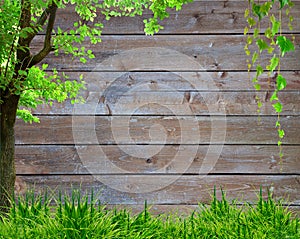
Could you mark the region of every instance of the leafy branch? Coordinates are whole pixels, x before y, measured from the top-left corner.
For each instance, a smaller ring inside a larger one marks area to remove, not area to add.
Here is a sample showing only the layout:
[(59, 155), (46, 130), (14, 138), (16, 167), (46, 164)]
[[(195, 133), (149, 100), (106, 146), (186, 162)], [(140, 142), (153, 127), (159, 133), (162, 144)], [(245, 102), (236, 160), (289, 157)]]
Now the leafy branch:
[[(30, 68), (31, 67), (37, 64), (43, 60), (50, 52), (52, 48), (51, 41), (51, 34), (53, 30), (56, 14), (57, 9), (57, 5), (54, 3), (52, 3), (47, 9), (46, 13), (50, 14), (49, 15), (49, 18), (46, 30), (46, 34), (44, 42), (44, 46), (42, 50), (39, 53), (32, 57), (32, 58), (28, 67)], [(45, 20), (43, 19), (41, 19), (41, 22)], [(46, 17), (47, 16), (43, 17), (46, 18)]]
[[(284, 109), (278, 93), (286, 88), (287, 82), (280, 70), (281, 62), (286, 53), (295, 50), (294, 43), (294, 36), (292, 35), (291, 39), (282, 34), (283, 15), (284, 9), (286, 17), (289, 19), (288, 24), (289, 29), (291, 32), (293, 28), (292, 26), (293, 18), (290, 14), (290, 10), (294, 5), (291, 0), (271, 0), (262, 2), (254, 0), (249, 0), (248, 3), (249, 3), (244, 16), (248, 24), (244, 30), (244, 34), (248, 37), (246, 38), (245, 51), (246, 55), (250, 57), (247, 61), (249, 76), (252, 69), (255, 68), (256, 73), (252, 80), (254, 87), (257, 92), (261, 91), (260, 77), (265, 70), (268, 74), (269, 78), (275, 74), (276, 80), (276, 86), (270, 99), (273, 107), (278, 117), (275, 125), (278, 135), (278, 145), (279, 149), (280, 165), (282, 165), (283, 150), (282, 149), (282, 141), (285, 135), (285, 131), (282, 127), (280, 120), (280, 115)], [(271, 58), (266, 65), (259, 61), (262, 55), (266, 55)], [(257, 104), (259, 113), (261, 112), (262, 102), (260, 98), (256, 95)], [(263, 30), (261, 26), (262, 20), (267, 20), (269, 26)], [(250, 46), (256, 44), (256, 50), (250, 50)], [(278, 16), (274, 15), (277, 11)], [(276, 9), (275, 13), (272, 9)]]

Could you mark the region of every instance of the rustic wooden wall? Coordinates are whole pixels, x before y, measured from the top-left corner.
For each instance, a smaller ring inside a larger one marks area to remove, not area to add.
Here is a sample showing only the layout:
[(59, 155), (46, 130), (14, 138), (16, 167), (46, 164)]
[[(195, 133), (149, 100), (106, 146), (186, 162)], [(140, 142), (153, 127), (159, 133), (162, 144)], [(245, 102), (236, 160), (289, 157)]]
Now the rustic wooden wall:
[[(276, 79), (265, 76), (262, 89), (259, 95), (264, 104), (259, 121), (256, 111), (255, 93), (249, 80), (246, 65), (243, 30), (245, 23), (243, 16), (246, 2), (237, 0), (221, 1), (203, 0), (186, 5), (180, 13), (172, 12), (170, 18), (163, 22), (165, 29), (155, 36), (144, 36), (142, 17), (113, 19), (105, 24), (102, 43), (96, 46), (84, 45), (94, 51), (96, 58), (83, 65), (67, 56), (61, 57), (49, 56), (45, 62), (61, 71), (66, 71), (74, 78), (83, 73), (88, 88), (81, 94), (88, 100), (85, 105), (73, 107), (69, 102), (59, 105), (41, 107), (34, 112), (40, 117), (41, 124), (28, 124), (18, 121), (16, 127), (17, 190), (23, 192), (27, 186), (34, 185), (36, 189), (62, 187), (68, 190), (73, 186), (81, 185), (83, 190), (100, 192), (99, 199), (110, 204), (135, 205), (139, 208), (146, 200), (160, 210), (193, 208), (200, 202), (209, 202), (214, 185), (223, 187), (227, 192), (228, 199), (236, 198), (253, 202), (261, 184), (266, 195), (266, 189), (272, 189), (276, 198), (288, 198), (293, 208), (300, 207), (300, 147), (300, 1), (296, 1), (293, 13), (295, 19), (293, 32), (296, 38), (296, 51), (288, 54), (281, 67), (289, 85), (280, 95), (284, 105), (282, 124), (285, 130), (283, 165), (279, 164), (275, 124), (276, 118), (269, 100)], [(58, 13), (58, 23), (67, 29), (76, 17), (71, 7)], [(35, 42), (34, 47), (39, 48), (41, 43)]]

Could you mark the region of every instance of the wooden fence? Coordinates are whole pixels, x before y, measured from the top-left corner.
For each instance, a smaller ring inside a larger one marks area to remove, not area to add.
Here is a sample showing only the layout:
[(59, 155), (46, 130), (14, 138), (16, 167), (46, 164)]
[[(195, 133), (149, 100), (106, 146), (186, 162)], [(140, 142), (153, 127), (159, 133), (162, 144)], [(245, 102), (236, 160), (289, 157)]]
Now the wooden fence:
[[(261, 92), (255, 93), (247, 72), (243, 31), (245, 24), (243, 13), (247, 3), (239, 0), (219, 1), (204, 0), (188, 4), (179, 12), (171, 12), (170, 18), (163, 21), (164, 29), (154, 36), (145, 36), (143, 32), (143, 17), (112, 19), (108, 22), (101, 18), (105, 24), (101, 43), (97, 45), (82, 45), (92, 49), (96, 57), (84, 64), (67, 56), (61, 57), (51, 55), (43, 62), (62, 71), (66, 71), (73, 79), (83, 74), (88, 88), (81, 94), (86, 100), (86, 104), (73, 106), (69, 102), (59, 105), (39, 107), (34, 113), (40, 117), (40, 124), (26, 124), (19, 120), (16, 125), (16, 137), (17, 191), (22, 192), (34, 184), (36, 191), (47, 187), (69, 189), (80, 185), (82, 190), (98, 192), (101, 201), (113, 205), (129, 205), (140, 209), (146, 199), (158, 212), (174, 209), (194, 208), (200, 202), (209, 202), (214, 186), (226, 189), (228, 199), (237, 198), (246, 201), (255, 201), (261, 185), (265, 196), (268, 188), (277, 199), (286, 198), (295, 209), (300, 207), (300, 68), (300, 1), (296, 1), (293, 9), (296, 50), (287, 54), (280, 68), (288, 81), (288, 87), (280, 94), (284, 107), (281, 120), (286, 133), (282, 166), (279, 162), (275, 122), (277, 118), (272, 109), (270, 97), (275, 85), (275, 77), (264, 76)], [(68, 8), (58, 13), (57, 22), (64, 28), (70, 28), (71, 21), (77, 18), (72, 8)], [(257, 115), (256, 94), (263, 102), (260, 120)], [(32, 44), (38, 49), (42, 45), (38, 40)]]

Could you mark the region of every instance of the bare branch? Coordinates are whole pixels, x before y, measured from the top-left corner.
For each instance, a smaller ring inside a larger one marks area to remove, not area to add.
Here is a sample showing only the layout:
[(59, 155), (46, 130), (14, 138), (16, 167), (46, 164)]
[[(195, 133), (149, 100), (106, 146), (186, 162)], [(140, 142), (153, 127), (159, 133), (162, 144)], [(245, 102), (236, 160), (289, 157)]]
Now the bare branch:
[(51, 5), (49, 6), (45, 9), (40, 17), (37, 22), (37, 25), (42, 26), (43, 26), (47, 19), (50, 13), (50, 11)]
[(44, 46), (42, 50), (39, 53), (32, 57), (28, 67), (30, 67), (37, 64), (43, 60), (50, 52), (52, 50), (51, 39), (51, 34), (54, 26), (57, 8), (57, 6), (55, 3), (51, 3), (53, 4), (49, 6), (49, 14), (50, 14), (46, 31), (46, 34), (44, 42)]

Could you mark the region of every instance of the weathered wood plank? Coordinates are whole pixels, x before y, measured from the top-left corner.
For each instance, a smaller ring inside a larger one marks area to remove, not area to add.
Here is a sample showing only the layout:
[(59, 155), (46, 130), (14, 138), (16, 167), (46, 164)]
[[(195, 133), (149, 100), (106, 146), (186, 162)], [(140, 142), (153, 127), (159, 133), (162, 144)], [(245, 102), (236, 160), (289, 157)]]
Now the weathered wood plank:
[[(159, 170), (164, 170), (166, 174), (174, 173), (175, 171), (172, 167), (173, 161), (179, 149), (179, 146), (166, 146), (162, 148), (159, 146), (153, 146), (153, 152), (150, 152), (148, 159), (136, 157), (129, 152), (134, 152), (135, 146), (127, 146), (127, 151), (122, 150), (122, 148), (113, 145), (99, 146), (81, 146), (76, 150), (75, 146), (63, 146), (59, 145), (51, 146), (37, 146), (31, 145), (27, 146), (17, 145), (15, 154), (17, 174), (43, 174), (47, 175), (56, 174), (84, 174), (89, 173), (89, 169), (85, 163), (86, 158), (89, 158), (89, 165), (93, 168), (103, 165), (104, 158), (108, 160), (118, 167), (124, 170), (124, 173), (133, 173), (155, 174)], [(224, 145), (217, 161), (209, 157), (205, 160), (210, 160), (212, 167), (211, 173), (215, 173), (219, 174), (228, 173), (263, 174), (273, 174), (298, 173), (300, 170), (300, 166), (299, 162), (300, 158), (300, 150), (299, 146), (285, 146), (282, 165), (279, 164), (278, 153), (278, 146), (273, 146)], [(195, 174), (199, 174), (204, 159), (207, 154), (208, 146), (194, 146), (185, 146), (176, 162), (176, 171), (180, 173)], [(196, 152), (193, 160), (189, 162), (185, 155), (189, 155), (187, 151)], [(100, 146), (104, 156), (99, 154)], [(107, 174), (114, 173), (107, 171)], [(185, 166), (188, 162), (189, 167)]]
[[(137, 72), (83, 72), (87, 89), (80, 94), (86, 99), (86, 108), (94, 102), (97, 106), (94, 113), (101, 115), (105, 115), (110, 113), (117, 114), (132, 114), (139, 113), (148, 115), (155, 114), (170, 114), (169, 110), (161, 106), (164, 105), (172, 109), (176, 108), (176, 115), (187, 113), (182, 109), (189, 110), (194, 114), (216, 114), (220, 113), (220, 99), (224, 105), (226, 114), (239, 115), (248, 115), (252, 114), (256, 115), (257, 105), (256, 103), (254, 89), (247, 73), (243, 72)], [(280, 98), (284, 105), (282, 115), (296, 115), (300, 112), (298, 103), (300, 95), (300, 73), (296, 71), (294, 72), (284, 72), (283, 74), (288, 83), (284, 93), (280, 93)], [(271, 91), (276, 87), (275, 78), (264, 75), (261, 80), (262, 84), (262, 92), (258, 93), (265, 105), (261, 110), (261, 114), (275, 114), (270, 102), (268, 102), (271, 95)], [(61, 104), (54, 103), (53, 107), (46, 105), (41, 106), (33, 112), (36, 114), (73, 114), (74, 106), (69, 102)], [(68, 73), (71, 79), (78, 79), (81, 72)], [(143, 102), (148, 105), (146, 109), (142, 107), (137, 113), (136, 108)], [(154, 101), (160, 104), (149, 104)], [(84, 115), (84, 111), (76, 113)], [(184, 108), (183, 101), (187, 108)], [(187, 102), (187, 97), (191, 99)], [(207, 106), (210, 106), (209, 112)]]
[[(130, 89), (144, 86), (143, 91), (153, 91), (154, 87), (156, 91), (170, 91), (170, 89), (180, 91), (198, 91), (202, 92), (217, 91), (254, 91), (252, 79), (255, 75), (254, 71), (249, 74), (247, 72), (228, 72), (224, 71), (214, 72), (204, 72), (199, 71), (195, 72), (70, 72), (66, 73), (70, 79), (77, 80), (81, 74), (86, 84), (87, 91), (94, 92), (103, 92), (113, 86), (116, 87), (118, 86)], [(287, 81), (287, 87), (282, 91), (291, 91), (300, 90), (300, 70), (296, 71), (281, 72)], [(269, 76), (265, 73), (260, 77), (261, 89), (264, 90), (273, 90), (276, 86), (276, 75)]]
[[(262, 117), (261, 121), (258, 121), (257, 116), (250, 117), (205, 117), (189, 116), (191, 117), (175, 116), (113, 116), (111, 117), (90, 115), (92, 116), (40, 116), (41, 122), (39, 125), (35, 124), (26, 124), (19, 120), (16, 125), (16, 144), (74, 144), (73, 135), (77, 144), (148, 144), (244, 144), (277, 144), (277, 131), (275, 128), (275, 123), (278, 117)], [(295, 116), (281, 117), (281, 122), (286, 132), (286, 136), (282, 142), (289, 144), (300, 144), (299, 126), (300, 122), (299, 117)]]
[[(283, 165), (278, 164), (277, 132), (275, 126), (276, 117), (262, 117), (260, 124), (254, 115), (256, 107), (252, 85), (247, 79), (246, 57), (244, 53), (244, 39), (242, 35), (245, 24), (243, 12), (247, 3), (241, 0), (219, 1), (200, 0), (185, 6), (180, 13), (171, 12), (170, 18), (162, 22), (165, 28), (157, 37), (143, 36), (142, 18), (117, 18), (105, 23), (103, 42), (97, 46), (83, 45), (92, 49), (97, 57), (84, 65), (68, 57), (55, 57), (51, 54), (44, 62), (60, 70), (71, 71), (71, 77), (85, 71), (88, 84), (83, 96), (89, 100), (98, 100), (94, 111), (87, 109), (90, 116), (75, 116), (69, 103), (56, 108), (41, 107), (36, 114), (55, 114), (41, 116), (41, 124), (25, 124), (18, 120), (16, 127), (16, 161), (18, 177), (16, 187), (18, 193), (33, 185), (37, 191), (47, 188), (71, 190), (71, 184), (84, 190), (99, 192), (100, 201), (112, 204), (142, 206), (145, 200), (162, 210), (169, 205), (187, 207), (196, 205), (199, 201), (209, 203), (214, 185), (223, 187), (227, 192), (229, 199), (238, 198), (244, 201), (256, 201), (256, 194), (263, 185), (265, 198), (267, 188), (273, 189), (276, 199), (289, 196), (289, 202), (300, 206), (299, 194), (300, 186), (299, 166), (300, 121), (298, 116), (282, 117), (282, 124), (286, 132)], [(299, 115), (300, 63), (300, 1), (297, 0), (293, 12), (295, 19), (293, 32), (296, 32), (296, 52), (288, 53), (280, 68), (287, 71), (288, 87), (281, 95), (286, 115)], [(183, 102), (188, 103), (183, 108), (200, 115), (221, 114), (220, 105), (226, 106), (225, 113), (237, 116), (211, 118), (206, 116), (175, 117), (186, 112), (176, 108), (174, 113), (169, 110)], [(77, 17), (69, 6), (63, 13), (58, 13), (58, 24), (62, 23), (64, 28), (71, 28), (70, 24)], [(268, 101), (270, 96), (267, 92), (269, 79), (273, 88), (275, 78), (264, 77), (262, 99)], [(33, 53), (42, 47), (41, 35), (32, 43)], [(262, 110), (263, 114), (271, 114), (271, 105), (267, 103)], [(105, 163), (115, 165), (120, 171), (112, 171)], [(155, 73), (143, 72), (124, 73), (128, 71), (160, 71)], [(132, 113), (144, 115), (130, 117), (120, 116)], [(148, 102), (168, 105), (164, 109)], [(207, 177), (196, 176), (200, 173), (211, 172)], [(208, 144), (215, 145), (208, 155)], [(88, 172), (97, 173), (99, 177), (93, 178)], [(95, 94), (105, 91), (105, 98)], [(203, 164), (210, 170), (201, 171)], [(262, 58), (263, 63), (268, 63), (268, 58)], [(206, 107), (206, 101), (210, 106), (210, 112)], [(205, 102), (198, 96), (205, 96)], [(110, 114), (118, 114), (119, 116), (106, 116)], [(141, 106), (136, 111), (135, 105)]]
[[(37, 192), (49, 188), (53, 190), (61, 189), (70, 192), (71, 188), (81, 188), (82, 192), (91, 193), (91, 189), (97, 194), (101, 202), (111, 204), (144, 204), (145, 200), (150, 204), (196, 204), (200, 202), (208, 204), (211, 200), (211, 196), (214, 186), (218, 188), (221, 186), (226, 192), (228, 200), (236, 199), (253, 202), (257, 201), (257, 194), (262, 185), (264, 197), (267, 197), (267, 188), (272, 190), (275, 199), (285, 198), (291, 203), (296, 204), (300, 204), (298, 193), (300, 189), (300, 176), (259, 176), (253, 175), (249, 176), (233, 175), (219, 176), (213, 175), (204, 177), (194, 176), (182, 176), (178, 178), (178, 175), (169, 176), (165, 175), (104, 175), (96, 177), (88, 176), (22, 176), (18, 177), (16, 188), (16, 192), (23, 192), (29, 187), (34, 187)], [(221, 199), (221, 193), (218, 189), (217, 197)]]
[[(84, 44), (81, 45), (94, 51), (95, 59), (90, 60), (85, 64), (80, 63), (79, 59), (74, 59), (70, 56), (55, 56), (51, 53), (43, 63), (48, 63), (50, 68), (54, 67), (58, 70), (71, 71), (191, 71), (208, 70), (221, 71), (240, 70), (247, 71), (247, 66), (246, 61), (247, 57), (244, 52), (245, 37), (238, 35), (225, 35), (221, 37), (217, 35), (206, 35), (202, 36), (192, 35), (172, 35), (148, 36), (135, 36), (129, 35), (122, 36), (119, 35), (115, 36), (102, 36), (102, 43), (96, 45)], [(294, 70), (296, 71), (300, 69), (300, 34), (295, 34), (295, 51), (287, 54), (281, 64), (281, 70)], [(38, 51), (43, 47), (40, 35), (32, 44), (33, 51)], [(260, 61), (264, 65), (269, 61), (270, 57), (263, 55)]]
[[(247, 1), (195, 1), (183, 6), (182, 10), (178, 12), (174, 11), (175, 10), (170, 11), (170, 17), (160, 22), (165, 28), (157, 34), (194, 34), (201, 33), (205, 34), (224, 33), (243, 33), (246, 22), (244, 18), (244, 11), (247, 7)], [(108, 22), (101, 13), (98, 13), (97, 22), (102, 22), (104, 25), (103, 34), (143, 34), (144, 25), (143, 20), (152, 17), (150, 11), (142, 16), (137, 16), (133, 18), (126, 17), (116, 18), (111, 18)], [(62, 26), (63, 29), (72, 29), (74, 21), (79, 21), (73, 7), (68, 7), (57, 12), (57, 25)], [(292, 9), (291, 13), (294, 17), (294, 28), (293, 32), (300, 32), (300, 3), (295, 1), (295, 5)], [(283, 32), (291, 32), (287, 26), (287, 22), (284, 18), (283, 25)], [(262, 26), (264, 30), (267, 24), (263, 21)]]
[[(87, 114), (106, 115), (168, 115), (173, 114), (178, 115), (218, 115), (222, 114), (231, 115), (257, 115), (257, 102), (256, 97), (258, 96), (263, 104), (261, 111), (261, 115), (277, 115), (270, 101), (272, 95), (272, 91), (261, 92), (257, 93), (253, 92), (202, 92), (188, 91), (184, 92), (173, 89), (167, 89), (170, 91), (156, 91), (155, 85), (152, 92), (147, 88), (156, 84), (149, 84), (133, 88), (120, 85), (113, 86), (104, 92), (84, 92), (85, 103), (73, 105), (69, 101), (62, 104), (54, 104), (53, 106), (45, 105), (40, 106), (34, 113), (38, 115), (53, 114), (83, 115)], [(281, 115), (300, 115), (300, 90), (295, 92), (282, 92), (278, 94), (280, 99), (284, 106)]]

